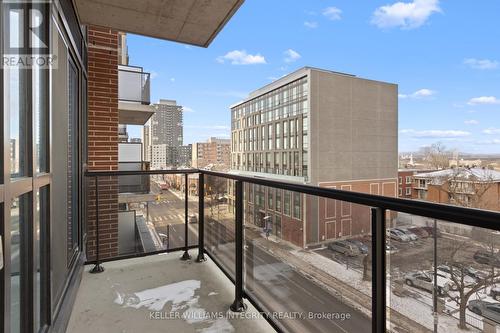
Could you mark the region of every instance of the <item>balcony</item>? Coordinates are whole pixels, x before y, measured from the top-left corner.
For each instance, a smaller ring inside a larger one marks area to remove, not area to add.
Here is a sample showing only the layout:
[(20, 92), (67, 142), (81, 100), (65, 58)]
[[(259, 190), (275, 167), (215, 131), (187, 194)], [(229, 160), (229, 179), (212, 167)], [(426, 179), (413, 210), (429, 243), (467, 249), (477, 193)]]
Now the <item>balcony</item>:
[(119, 124), (144, 125), (147, 121), (154, 113), (154, 109), (150, 104), (150, 73), (144, 72), (142, 67), (119, 65), (118, 68), (118, 95), (119, 101), (118, 105), (119, 113)]
[[(115, 324), (137, 331), (202, 331), (218, 325), (216, 331), (344, 332), (383, 332), (387, 330), (409, 332), (459, 332), (474, 331), (494, 332), (499, 320), (486, 310), (500, 301), (499, 213), (431, 203), (366, 194), (203, 170), (185, 170), (88, 172), (89, 235), (88, 252), (88, 268), (97, 273), (104, 267), (104, 273), (84, 276), (70, 324), (76, 333), (90, 323), (96, 327), (110, 327)], [(139, 175), (151, 177), (151, 191), (156, 197), (126, 208), (142, 217), (153, 246), (137, 246), (125, 254), (114, 251), (123, 241), (120, 226), (114, 232), (113, 207), (112, 184)], [(190, 174), (198, 174), (197, 191), (184, 191), (184, 183), (169, 181), (175, 173), (187, 184)], [(222, 316), (197, 320), (195, 314), (221, 310)], [(258, 317), (258, 321), (233, 318), (236, 312)], [(178, 317), (172, 321), (166, 314)]]

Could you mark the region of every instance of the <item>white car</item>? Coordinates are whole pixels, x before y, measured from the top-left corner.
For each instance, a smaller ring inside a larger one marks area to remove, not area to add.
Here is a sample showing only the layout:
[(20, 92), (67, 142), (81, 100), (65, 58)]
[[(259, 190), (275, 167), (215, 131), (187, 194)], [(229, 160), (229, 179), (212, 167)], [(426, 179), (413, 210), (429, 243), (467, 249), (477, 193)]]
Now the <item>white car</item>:
[(387, 232), (387, 237), (402, 242), (409, 242), (410, 240), (410, 238), (406, 235), (400, 231), (396, 229), (388, 229)]
[(412, 232), (406, 229), (402, 228), (395, 228), (395, 230), (397, 230), (401, 232), (407, 236), (411, 241), (415, 241), (418, 240), (418, 236)]
[[(417, 287), (423, 289), (432, 293), (433, 291), (434, 280), (434, 276), (430, 272), (422, 271), (415, 272), (411, 272), (405, 275), (404, 279), (406, 284), (410, 286)], [(437, 278), (437, 287), (439, 295), (443, 295), (449, 291), (450, 287), (450, 281), (442, 276), (438, 275)]]

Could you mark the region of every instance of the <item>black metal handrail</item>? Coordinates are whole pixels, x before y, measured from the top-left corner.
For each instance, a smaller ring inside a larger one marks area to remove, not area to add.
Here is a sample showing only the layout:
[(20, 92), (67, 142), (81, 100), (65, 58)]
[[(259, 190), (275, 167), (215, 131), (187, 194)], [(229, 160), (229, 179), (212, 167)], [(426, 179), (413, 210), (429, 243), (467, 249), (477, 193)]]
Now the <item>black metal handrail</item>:
[[(395, 198), (357, 192), (339, 190), (297, 183), (286, 182), (256, 177), (245, 176), (236, 174), (194, 169), (175, 170), (119, 171), (100, 171), (86, 172), (86, 177), (94, 177), (97, 181), (98, 177), (113, 176), (183, 174), (188, 185), (188, 174), (199, 174), (199, 192), (198, 255), (197, 262), (204, 262), (206, 253), (213, 258), (210, 252), (205, 248), (204, 239), (204, 199), (204, 190), (205, 176), (211, 176), (234, 180), (236, 184), (235, 206), (236, 210), (235, 219), (235, 277), (230, 279), (235, 283), (235, 299), (230, 308), (234, 311), (242, 311), (246, 308), (242, 298), (246, 296), (258, 310), (264, 312), (260, 302), (245, 290), (243, 279), (244, 264), (243, 187), (245, 183), (260, 185), (304, 194), (347, 202), (371, 207), (372, 245), (372, 332), (386, 332), (386, 265), (385, 261), (386, 239), (385, 231), (386, 227), (386, 215), (389, 210), (475, 227), (486, 228), (500, 232), (500, 213), (492, 211), (461, 207), (414, 200)], [(186, 225), (184, 253), (182, 259), (186, 260), (190, 258), (188, 251), (187, 218), (187, 185), (186, 184), (185, 198), (185, 221)], [(267, 316), (266, 318), (274, 328), (280, 331), (285, 330), (273, 317)], [(219, 267), (227, 276), (231, 275), (214, 259)], [(99, 258), (96, 259), (96, 268), (101, 269)], [(98, 209), (98, 195), (96, 195), (96, 209)], [(97, 248), (99, 238), (97, 234)]]
[(177, 170), (158, 170), (136, 171), (95, 171), (86, 173), (87, 177), (104, 176), (112, 176), (170, 174), (193, 174), (197, 173), (229, 179), (242, 181), (248, 183), (281, 189), (325, 198), (343, 201), (362, 205), (381, 208), (430, 218), (439, 219), (475, 227), (481, 227), (500, 231), (500, 213), (493, 211), (449, 205), (424, 201), (389, 197), (365, 193), (348, 191), (303, 184), (279, 181), (264, 178), (245, 176), (229, 173), (218, 172), (199, 169), (181, 169)]

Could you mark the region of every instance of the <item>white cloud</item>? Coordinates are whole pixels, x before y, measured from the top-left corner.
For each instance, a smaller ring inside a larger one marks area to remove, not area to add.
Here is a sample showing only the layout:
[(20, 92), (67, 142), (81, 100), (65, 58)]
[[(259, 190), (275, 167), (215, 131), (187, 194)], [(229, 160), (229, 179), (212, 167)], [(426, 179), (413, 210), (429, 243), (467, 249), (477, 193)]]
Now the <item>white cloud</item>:
[(317, 28), (320, 25), (317, 22), (313, 21), (305, 21), (304, 24), (304, 26), (308, 28), (313, 29)]
[(192, 108), (185, 106), (183, 106), (183, 112), (195, 112)]
[(336, 7), (326, 7), (322, 12), (322, 14), (326, 17), (331, 20), (340, 20), (341, 18), (342, 10)]
[(465, 137), (470, 135), (471, 133), (466, 131), (458, 130), (420, 130), (408, 129), (404, 129), (400, 131), (401, 134), (405, 134), (415, 138), (450, 138)]
[(259, 54), (252, 55), (247, 53), (246, 50), (234, 50), (227, 53), (223, 56), (216, 57), (217, 62), (221, 63), (225, 63), (225, 61), (230, 61), (234, 65), (241, 65), (262, 64), (266, 64), (265, 57)]
[(484, 104), (489, 105), (496, 104), (500, 104), (500, 100), (493, 96), (483, 96), (479, 97), (475, 97), (470, 99), (467, 104), (472, 105), (477, 105)]
[(476, 144), (481, 145), (495, 145), (500, 144), (500, 139), (493, 139), (491, 140), (486, 140), (480, 141), (476, 141)]
[(173, 77), (171, 77), (170, 80), (171, 82), (175, 82), (175, 78)]
[(400, 27), (404, 29), (411, 29), (420, 27), (426, 22), (433, 13), (441, 12), (439, 5), (439, 0), (415, 0), (411, 2), (397, 2), (390, 5), (381, 6), (374, 11), (372, 18), (371, 23), (380, 28), (385, 28)]
[(159, 75), (157, 72), (153, 71), (150, 73), (150, 79), (152, 80), (158, 77)]
[(486, 70), (493, 69), (497, 69), (499, 66), (499, 62), (494, 60), (485, 59), (481, 59), (469, 58), (464, 60), (464, 64), (469, 66), (474, 69)]
[(469, 125), (478, 125), (479, 123), (479, 121), (471, 119), (472, 120), (466, 120), (465, 119), (464, 124)]
[(402, 99), (409, 98), (417, 98), (415, 99), (421, 98), (425, 98), (430, 97), (436, 94), (437, 93), (436, 91), (424, 88), (416, 91), (410, 94), (398, 94), (398, 97)]
[(301, 56), (299, 53), (292, 49), (289, 49), (284, 52), (285, 57), (284, 60), (284, 61), (288, 63), (294, 62), (302, 57)]
[(500, 128), (490, 128), (492, 127), (488, 128), (482, 131), (483, 133), (488, 134), (500, 134)]

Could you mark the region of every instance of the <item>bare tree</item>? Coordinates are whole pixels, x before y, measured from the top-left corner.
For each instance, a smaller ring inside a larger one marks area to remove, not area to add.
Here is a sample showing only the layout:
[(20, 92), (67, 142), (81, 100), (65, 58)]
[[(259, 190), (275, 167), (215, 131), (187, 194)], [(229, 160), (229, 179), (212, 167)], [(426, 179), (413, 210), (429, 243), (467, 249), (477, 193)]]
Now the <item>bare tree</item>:
[(424, 160), (430, 168), (435, 169), (443, 169), (449, 167), (449, 159), (452, 153), (452, 152), (447, 149), (441, 142), (437, 142), (430, 146), (421, 148), (420, 152), (424, 155)]
[(474, 173), (471, 169), (465, 168), (455, 168), (445, 175), (439, 178), (438, 181), (441, 185), (441, 189), (447, 193), (450, 203), (465, 207), (484, 209), (491, 209), (491, 203), (485, 199), (485, 195), (491, 187), (495, 184), (491, 170), (485, 169), (474, 169), (479, 171)]
[[(466, 241), (455, 242), (451, 249), (449, 257), (451, 259), (447, 262), (450, 272), (450, 279), (453, 284), (452, 290), (447, 292), (447, 296), (451, 298), (456, 303), (459, 308), (459, 322), (458, 327), (461, 329), (467, 329), (466, 315), (467, 305), (471, 296), (495, 284), (500, 282), (500, 272), (496, 271), (494, 265), (489, 265), (490, 271), (485, 275), (481, 277), (477, 276), (473, 278), (470, 275), (470, 267), (463, 262), (456, 259), (458, 251), (463, 249), (469, 246)], [(494, 246), (490, 247), (494, 252)]]

